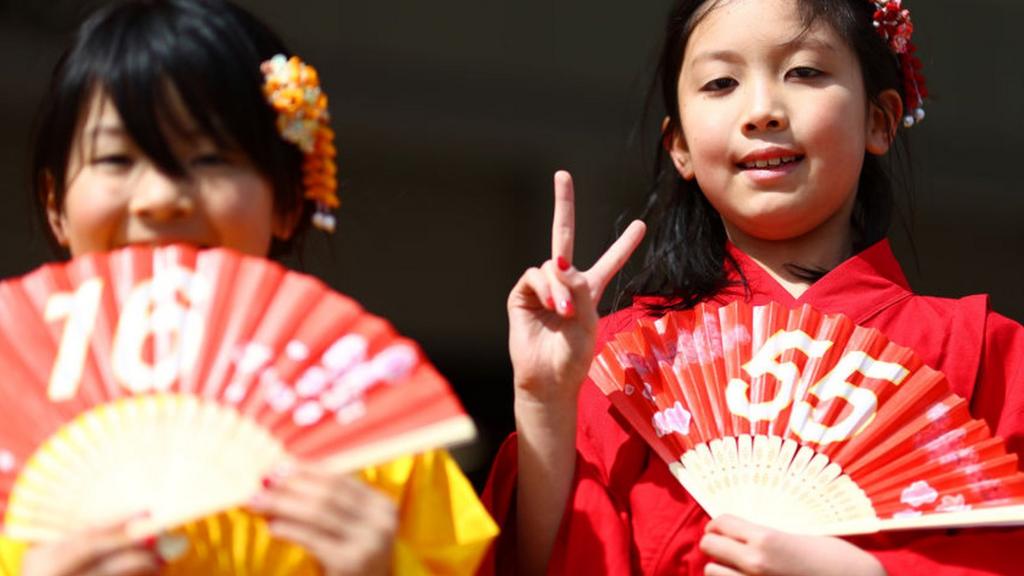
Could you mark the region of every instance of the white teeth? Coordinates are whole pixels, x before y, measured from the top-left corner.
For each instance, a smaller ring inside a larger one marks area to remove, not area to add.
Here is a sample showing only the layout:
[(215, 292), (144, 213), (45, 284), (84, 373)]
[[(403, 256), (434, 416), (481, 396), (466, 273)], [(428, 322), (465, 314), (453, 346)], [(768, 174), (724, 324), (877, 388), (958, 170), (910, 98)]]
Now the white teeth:
[(782, 157), (765, 160), (756, 160), (758, 161), (744, 163), (742, 167), (749, 169), (757, 168), (776, 167), (785, 164), (791, 163), (797, 160), (797, 156), (790, 156), (786, 157)]

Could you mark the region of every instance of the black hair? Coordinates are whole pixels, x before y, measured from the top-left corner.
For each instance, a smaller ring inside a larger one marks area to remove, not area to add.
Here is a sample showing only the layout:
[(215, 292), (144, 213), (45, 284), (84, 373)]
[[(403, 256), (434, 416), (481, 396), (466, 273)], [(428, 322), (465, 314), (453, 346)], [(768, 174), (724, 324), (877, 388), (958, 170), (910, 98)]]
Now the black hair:
[[(701, 20), (723, 0), (678, 0), (670, 12), (651, 94), (659, 93), (668, 123), (659, 135), (653, 166), (653, 184), (641, 214), (649, 228), (646, 253), (640, 269), (618, 294), (616, 301), (627, 305), (632, 295), (655, 295), (664, 297), (668, 303), (649, 306), (660, 311), (691, 308), (729, 285), (729, 268), (736, 270), (745, 291), (747, 287), (738, 265), (726, 250), (726, 231), (719, 215), (709, 202), (695, 180), (685, 180), (677, 172), (663, 146), (664, 139), (680, 127), (677, 83), (688, 39)], [(887, 112), (877, 99), (886, 89), (895, 89), (905, 99), (901, 68), (896, 57), (873, 27), (874, 4), (866, 0), (797, 0), (804, 30), (809, 30), (816, 22), (824, 21), (850, 45), (859, 61), (868, 102)], [(866, 151), (851, 219), (855, 253), (886, 237), (896, 209), (893, 190), (896, 185), (909, 188), (909, 181), (902, 177), (909, 172), (905, 133), (900, 132), (885, 160)], [(827, 270), (808, 268), (794, 262), (787, 267), (791, 273), (809, 281), (819, 279)], [(895, 126), (900, 118), (888, 118)]]
[(219, 146), (239, 150), (272, 185), (276, 215), (298, 215), (295, 233), (286, 241), (275, 238), (269, 251), (274, 256), (286, 253), (301, 236), (309, 207), (302, 202), (302, 152), (280, 137), (276, 127), (276, 115), (262, 94), (263, 77), (259, 64), (277, 54), (290, 54), (279, 37), (251, 14), (225, 0), (130, 0), (103, 6), (84, 21), (56, 66), (36, 121), (32, 175), (36, 204), (45, 220), (48, 193), (51, 185), (59, 207), (63, 203), (69, 157), (75, 134), (81, 129), (90, 100), (100, 89), (110, 98), (135, 144), (165, 173), (181, 177), (186, 171), (171, 149), (165, 129), (184, 137), (185, 132), (172, 106), (172, 85), (196, 127)]

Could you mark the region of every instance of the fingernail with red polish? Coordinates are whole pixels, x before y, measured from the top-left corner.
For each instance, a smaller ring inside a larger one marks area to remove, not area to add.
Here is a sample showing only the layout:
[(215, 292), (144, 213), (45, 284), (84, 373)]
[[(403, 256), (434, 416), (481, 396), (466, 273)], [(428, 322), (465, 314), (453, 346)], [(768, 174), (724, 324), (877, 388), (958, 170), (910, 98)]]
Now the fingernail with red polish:
[(571, 316), (574, 311), (574, 306), (572, 300), (566, 299), (561, 301), (560, 306), (563, 312), (567, 316)]
[(158, 538), (155, 534), (147, 537), (141, 542), (141, 546), (150, 553), (158, 567), (162, 567), (166, 565), (167, 561), (162, 555), (158, 547)]
[(276, 483), (278, 479), (272, 474), (266, 474), (261, 479), (261, 484), (264, 489), (269, 489), (273, 488)]
[(555, 307), (555, 302), (552, 296), (549, 295), (546, 299), (545, 302), (545, 306), (549, 309), (554, 309)]
[(569, 269), (570, 265), (568, 261), (564, 257), (560, 256), (557, 259), (557, 266), (561, 271), (565, 271)]

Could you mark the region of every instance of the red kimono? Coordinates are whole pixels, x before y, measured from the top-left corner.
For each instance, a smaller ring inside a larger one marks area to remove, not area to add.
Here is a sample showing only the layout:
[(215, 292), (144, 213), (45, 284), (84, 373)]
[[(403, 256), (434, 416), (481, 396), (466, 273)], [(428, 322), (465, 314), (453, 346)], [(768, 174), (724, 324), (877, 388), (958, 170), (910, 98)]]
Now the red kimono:
[[(877, 328), (895, 342), (913, 349), (928, 365), (945, 373), (955, 392), (969, 399), (973, 415), (982, 418), (1024, 459), (1024, 327), (989, 310), (986, 296), (971, 296), (958, 300), (914, 295), (885, 240), (842, 263), (796, 299), (745, 254), (730, 248), (749, 284), (752, 305), (775, 301), (792, 308), (806, 303), (823, 312), (845, 314), (857, 324)], [(587, 381), (580, 390), (575, 477), (549, 568), (549, 574), (702, 574), (708, 559), (697, 547), (709, 518), (669, 472), (668, 466), (647, 447), (592, 382)], [(1024, 529), (972, 529), (883, 534), (852, 539), (857, 545), (873, 553), (892, 574), (961, 575), (1024, 574)], [(514, 433), (504, 444), (496, 460), (483, 499), (502, 528), (502, 535), (484, 572), (511, 573), (515, 547), (516, 438)], [(629, 329), (646, 311), (637, 304), (604, 318), (599, 328), (598, 348), (617, 331)], [(735, 286), (712, 299), (722, 304), (744, 297), (743, 287)]]

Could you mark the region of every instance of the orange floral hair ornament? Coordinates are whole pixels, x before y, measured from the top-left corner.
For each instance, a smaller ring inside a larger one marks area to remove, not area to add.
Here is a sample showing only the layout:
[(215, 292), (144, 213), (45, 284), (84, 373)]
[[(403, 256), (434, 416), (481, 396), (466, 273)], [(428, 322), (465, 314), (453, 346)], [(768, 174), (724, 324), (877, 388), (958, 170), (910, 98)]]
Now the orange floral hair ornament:
[(330, 128), (326, 94), (322, 92), (316, 70), (295, 56), (289, 57), (279, 54), (261, 64), (261, 70), (265, 78), (263, 90), (269, 104), (278, 113), (277, 128), (282, 138), (300, 148), (305, 155), (302, 167), (305, 198), (315, 202), (316, 210), (312, 217), (312, 225), (327, 232), (333, 232), (337, 223), (332, 211), (341, 205), (337, 193), (337, 169), (335, 161), (334, 131)]

